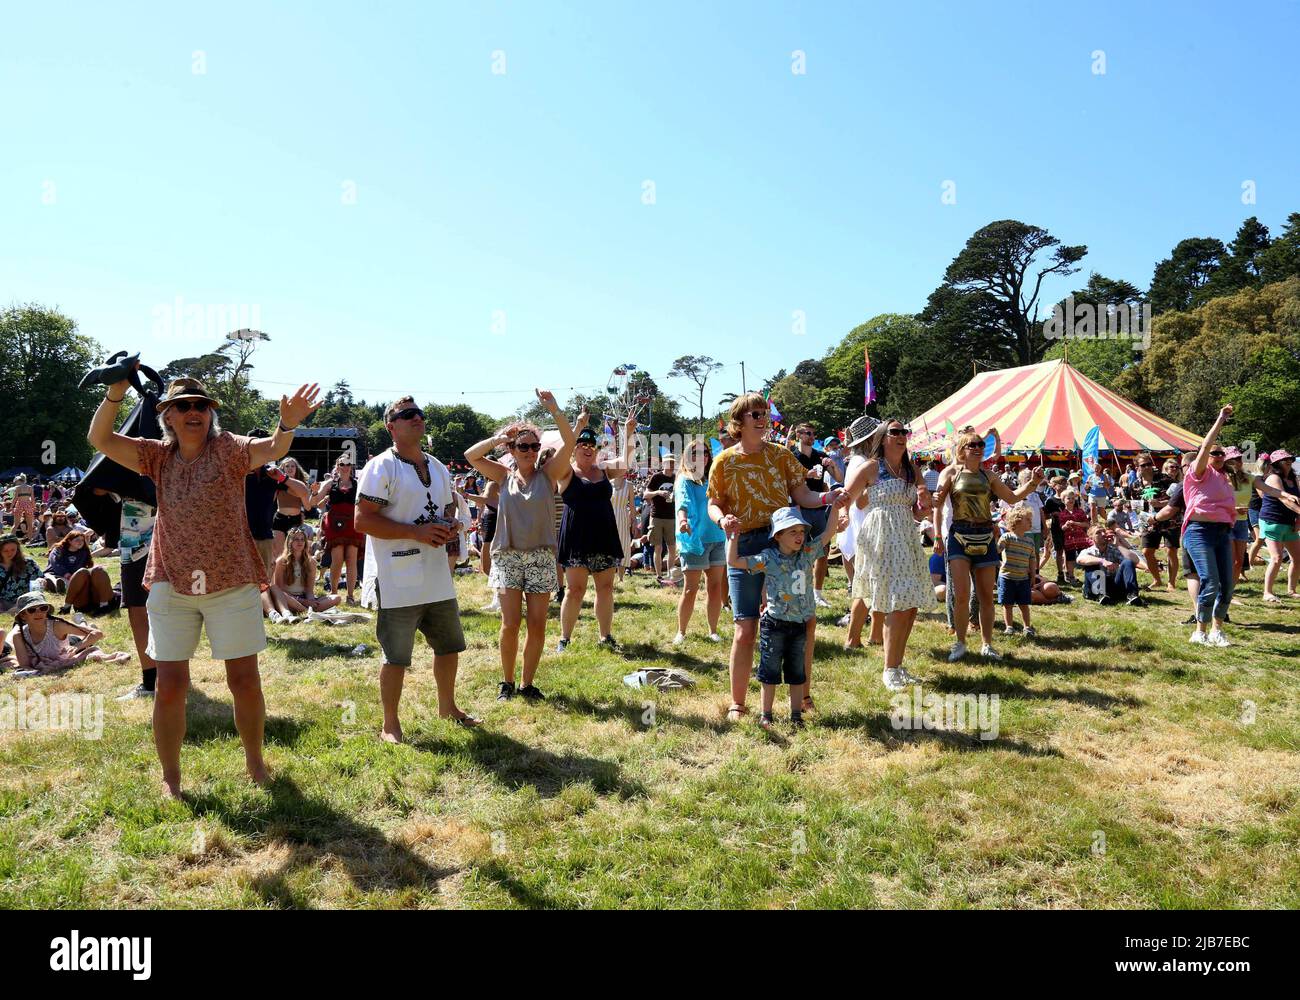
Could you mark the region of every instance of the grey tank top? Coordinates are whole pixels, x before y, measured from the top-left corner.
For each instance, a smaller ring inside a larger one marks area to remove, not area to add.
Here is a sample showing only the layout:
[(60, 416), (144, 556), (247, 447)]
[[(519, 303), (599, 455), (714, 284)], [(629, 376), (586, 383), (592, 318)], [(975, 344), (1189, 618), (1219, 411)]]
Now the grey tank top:
[(537, 470), (527, 485), (521, 484), (519, 476), (512, 471), (501, 487), (497, 511), (497, 525), (491, 548), (493, 552), (508, 550), (527, 551), (557, 547), (554, 488), (544, 471)]

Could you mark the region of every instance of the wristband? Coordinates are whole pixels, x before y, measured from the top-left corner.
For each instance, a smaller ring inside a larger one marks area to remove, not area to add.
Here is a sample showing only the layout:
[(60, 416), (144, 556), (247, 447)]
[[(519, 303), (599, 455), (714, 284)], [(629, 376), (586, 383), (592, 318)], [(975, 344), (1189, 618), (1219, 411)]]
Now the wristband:
[(125, 394), (121, 397), (114, 399), (106, 394), (104, 400), (113, 403), (119, 403), (123, 401), (125, 397)]
[(291, 434), (295, 432), (296, 428), (292, 428), (284, 426), (283, 420), (280, 420), (279, 425), (279, 430), (282, 432), (291, 433)]

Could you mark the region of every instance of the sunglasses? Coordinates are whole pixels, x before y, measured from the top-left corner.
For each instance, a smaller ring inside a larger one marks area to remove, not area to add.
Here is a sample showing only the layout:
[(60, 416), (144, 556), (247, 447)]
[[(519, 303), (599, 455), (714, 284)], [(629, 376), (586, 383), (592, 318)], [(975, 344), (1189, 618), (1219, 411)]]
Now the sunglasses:
[(177, 410), (182, 413), (187, 413), (192, 410), (199, 413), (207, 412), (211, 404), (206, 400), (179, 400), (171, 405)]
[(814, 436), (812, 431), (803, 430), (798, 432), (798, 435), (802, 437), (805, 436), (810, 437)]
[(963, 447), (963, 450), (980, 449), (982, 452), (985, 446), (982, 444), (971, 443)]
[(424, 413), (420, 407), (409, 407), (397, 412), (393, 416), (392, 420), (408, 420), (417, 418), (424, 419)]
[(516, 443), (512, 446), (517, 450), (525, 452), (530, 451), (535, 452), (539, 452), (541, 448), (540, 442), (534, 442), (530, 443)]
[(749, 410), (747, 415), (757, 421), (766, 419), (768, 414), (768, 410), (754, 410), (750, 411)]
[(910, 430), (903, 428), (889, 428), (886, 433), (890, 436), (899, 437), (907, 437), (911, 434)]
[(1213, 450), (1209, 452), (1211, 457), (1225, 457), (1226, 452), (1222, 450)]
[(1140, 463), (1137, 468), (1152, 468), (1154, 467), (1152, 463)]

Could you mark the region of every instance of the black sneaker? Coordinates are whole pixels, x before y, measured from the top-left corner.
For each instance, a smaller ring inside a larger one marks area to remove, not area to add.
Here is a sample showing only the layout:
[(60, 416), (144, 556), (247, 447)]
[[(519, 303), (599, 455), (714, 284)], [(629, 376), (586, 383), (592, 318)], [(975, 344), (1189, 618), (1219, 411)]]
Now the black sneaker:
[(516, 692), (515, 685), (511, 682), (500, 682), (496, 701), (501, 702), (511, 700)]
[(565, 652), (571, 640), (562, 637), (557, 643), (556, 652), (561, 653)]
[(615, 652), (622, 650), (620, 644), (616, 641), (612, 635), (607, 635), (599, 641), (598, 645), (603, 646)]
[(1197, 618), (1195, 612), (1183, 620), (1180, 624), (1185, 625), (1193, 625), (1197, 623)]
[(545, 700), (545, 695), (534, 685), (529, 685), (519, 688), (518, 692), (521, 697), (533, 702), (541, 701)]
[(1146, 602), (1140, 594), (1134, 594), (1127, 599), (1127, 604), (1130, 606), (1142, 608), (1147, 607)]

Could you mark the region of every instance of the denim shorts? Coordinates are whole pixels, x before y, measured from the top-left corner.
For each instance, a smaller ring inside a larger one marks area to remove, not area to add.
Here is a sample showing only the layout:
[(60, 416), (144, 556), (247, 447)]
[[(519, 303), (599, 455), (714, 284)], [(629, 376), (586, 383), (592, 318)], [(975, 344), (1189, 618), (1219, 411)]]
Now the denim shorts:
[(1023, 579), (1013, 579), (999, 574), (997, 582), (997, 605), (1028, 605), (1032, 603), (1031, 594), (1032, 590), (1030, 581), (1027, 577)]
[(800, 513), (810, 526), (810, 530), (806, 532), (806, 538), (809, 542), (814, 538), (818, 537), (825, 528), (831, 508), (824, 506), (810, 508), (800, 507)]
[(727, 562), (725, 547), (725, 542), (705, 543), (703, 553), (696, 554), (682, 552), (679, 546), (679, 559), (683, 569), (689, 571), (698, 571), (716, 567), (725, 566)]
[[(764, 594), (765, 574), (728, 567), (728, 585), (734, 620), (738, 621), (758, 618)], [(770, 545), (770, 530), (764, 527), (741, 533), (738, 539), (738, 553), (741, 557), (757, 555)]]
[(1257, 527), (1259, 523), (1259, 511), (1252, 508), (1248, 510), (1247, 518), (1250, 527), (1253, 528)]
[(1233, 524), (1231, 536), (1234, 541), (1248, 542), (1250, 539), (1250, 525), (1247, 518), (1240, 518)]
[(760, 621), (759, 642), (760, 656), (757, 676), (760, 684), (777, 685), (783, 682), (789, 685), (801, 685), (806, 681), (805, 658), (807, 631), (806, 623), (781, 620), (765, 614)]
[[(968, 528), (954, 523), (949, 530), (947, 546), (947, 553), (949, 561), (956, 559), (968, 560), (972, 568), (1000, 563), (1000, 559), (995, 540), (992, 536), (992, 525), (985, 529), (981, 526)], [(968, 554), (958, 537), (959, 532), (963, 534), (986, 534), (990, 536), (986, 551), (977, 555)]]

